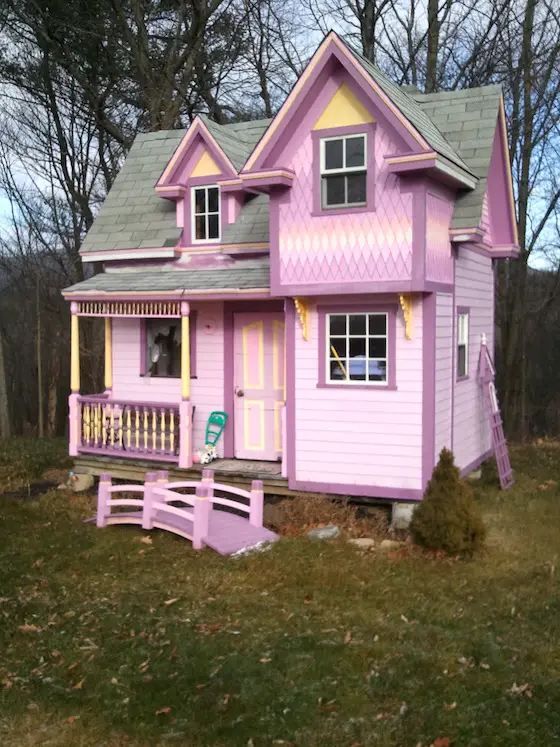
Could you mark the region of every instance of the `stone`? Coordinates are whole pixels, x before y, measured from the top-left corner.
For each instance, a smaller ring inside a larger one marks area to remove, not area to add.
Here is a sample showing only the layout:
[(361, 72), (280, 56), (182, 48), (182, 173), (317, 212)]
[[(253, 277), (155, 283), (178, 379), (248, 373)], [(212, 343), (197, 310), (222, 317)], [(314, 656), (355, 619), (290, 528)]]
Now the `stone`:
[(467, 480), (470, 481), (474, 482), (479, 481), (482, 477), (482, 469), (477, 469), (467, 475)]
[(94, 477), (88, 474), (72, 473), (69, 480), (69, 485), (72, 490), (77, 493), (86, 491), (92, 488), (94, 484)]
[(336, 538), (340, 536), (340, 530), (338, 526), (330, 525), (323, 527), (313, 528), (307, 532), (307, 536), (313, 539), (320, 539), (320, 540)]
[(380, 544), (380, 548), (384, 550), (395, 550), (404, 547), (406, 543), (394, 540), (388, 539), (383, 539)]
[(362, 550), (369, 550), (375, 548), (375, 540), (371, 538), (356, 538), (352, 539), (349, 539), (349, 543)]
[(410, 526), (412, 516), (417, 504), (413, 503), (402, 503), (393, 503), (392, 510), (392, 516), (390, 528), (390, 532), (407, 532)]

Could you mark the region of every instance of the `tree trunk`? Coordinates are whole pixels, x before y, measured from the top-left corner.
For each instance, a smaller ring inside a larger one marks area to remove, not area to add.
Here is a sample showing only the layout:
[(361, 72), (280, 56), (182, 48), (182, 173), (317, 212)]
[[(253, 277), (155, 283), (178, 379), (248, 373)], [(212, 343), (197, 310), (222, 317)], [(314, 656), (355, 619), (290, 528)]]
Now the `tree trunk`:
[(5, 439), (10, 438), (11, 433), (8, 396), (7, 392), (5, 368), (4, 355), (3, 332), (1, 325), (0, 328), (0, 438)]
[(428, 15), (427, 48), (426, 82), (425, 89), (426, 93), (430, 93), (437, 90), (437, 65), (439, 42), (439, 26), (438, 11), (439, 7), (438, 0), (428, 0)]

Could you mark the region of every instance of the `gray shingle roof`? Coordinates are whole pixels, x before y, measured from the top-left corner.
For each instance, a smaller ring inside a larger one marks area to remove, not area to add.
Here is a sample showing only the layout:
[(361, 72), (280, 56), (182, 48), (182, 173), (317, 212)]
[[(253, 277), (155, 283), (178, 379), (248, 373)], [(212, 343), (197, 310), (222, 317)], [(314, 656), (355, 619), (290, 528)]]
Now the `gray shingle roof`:
[(227, 225), (224, 230), (222, 239), (222, 243), (229, 244), (260, 242), (269, 242), (269, 199), (268, 195), (261, 194), (254, 197), (244, 204), (235, 223)]
[(458, 197), (450, 228), (464, 229), (477, 227), (480, 223), (490, 164), (502, 90), (497, 84), (483, 87), (431, 94), (414, 93), (412, 95), (422, 109), (461, 156), (479, 180), (474, 190), (462, 193)]
[(232, 265), (216, 268), (205, 268), (187, 270), (159, 269), (136, 271), (112, 271), (99, 274), (65, 289), (63, 293), (142, 292), (172, 291), (185, 292), (201, 289), (221, 291), (229, 289), (254, 289), (269, 288), (269, 276), (270, 272), (268, 259), (256, 261), (243, 260), (240, 266)]
[(184, 135), (186, 130), (176, 130), (142, 134), (137, 136), (117, 177), (82, 245), (81, 252), (137, 248), (151, 248), (176, 245), (183, 229), (176, 227), (176, 211), (175, 204), (158, 196), (154, 189), (155, 185)]
[(271, 120), (267, 119), (223, 125), (218, 124), (203, 116), (201, 118), (220, 147), (228, 157), (236, 169), (240, 171), (254, 148), (270, 124)]

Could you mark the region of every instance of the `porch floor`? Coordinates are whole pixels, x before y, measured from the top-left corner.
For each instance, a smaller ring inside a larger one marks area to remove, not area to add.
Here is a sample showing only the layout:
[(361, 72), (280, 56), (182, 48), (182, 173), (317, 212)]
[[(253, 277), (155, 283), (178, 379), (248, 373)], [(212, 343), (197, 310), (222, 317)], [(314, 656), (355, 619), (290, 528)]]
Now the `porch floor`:
[[(143, 482), (146, 472), (160, 470), (169, 471), (169, 480), (198, 480), (205, 465), (195, 464), (189, 469), (180, 469), (176, 463), (155, 462), (147, 460), (122, 458), (111, 456), (80, 454), (74, 461), (76, 471), (97, 476), (108, 471), (114, 478)], [(281, 476), (281, 462), (235, 459), (217, 459), (207, 466), (213, 470), (217, 481), (221, 481), (225, 484), (250, 490), (251, 480), (262, 479), (265, 495), (296, 495), (298, 491), (293, 491), (288, 488), (288, 480)]]

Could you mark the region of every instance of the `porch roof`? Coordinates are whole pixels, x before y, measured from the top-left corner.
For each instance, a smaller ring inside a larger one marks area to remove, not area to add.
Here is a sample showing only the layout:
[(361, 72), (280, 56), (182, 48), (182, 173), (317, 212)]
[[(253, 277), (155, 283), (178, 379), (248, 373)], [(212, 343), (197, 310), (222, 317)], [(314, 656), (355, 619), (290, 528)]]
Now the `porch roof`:
[(268, 259), (257, 261), (244, 260), (241, 266), (230, 265), (226, 267), (190, 269), (145, 269), (141, 271), (112, 271), (101, 273), (65, 289), (62, 293), (67, 296), (75, 296), (111, 293), (135, 293), (174, 292), (187, 295), (189, 291), (211, 291), (224, 292), (229, 290), (236, 291), (259, 289), (270, 289), (270, 268)]

